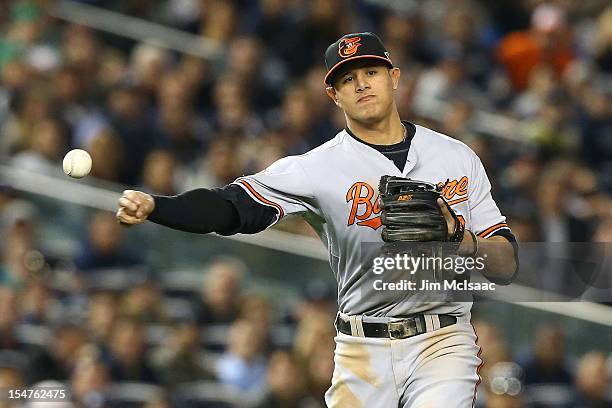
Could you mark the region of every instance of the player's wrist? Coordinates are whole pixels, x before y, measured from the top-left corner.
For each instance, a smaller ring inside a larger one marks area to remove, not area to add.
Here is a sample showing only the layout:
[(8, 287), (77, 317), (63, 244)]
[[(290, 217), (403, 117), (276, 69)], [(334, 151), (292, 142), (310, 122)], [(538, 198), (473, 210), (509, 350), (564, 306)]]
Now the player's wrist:
[(146, 202), (147, 200), (148, 206), (148, 214), (146, 215), (150, 215), (155, 209), (155, 200), (154, 196), (150, 195), (151, 194), (146, 194), (145, 197)]
[(477, 255), (479, 247), (478, 238), (474, 232), (470, 230), (466, 229), (465, 230), (464, 236), (458, 250), (458, 254), (465, 257), (474, 257)]

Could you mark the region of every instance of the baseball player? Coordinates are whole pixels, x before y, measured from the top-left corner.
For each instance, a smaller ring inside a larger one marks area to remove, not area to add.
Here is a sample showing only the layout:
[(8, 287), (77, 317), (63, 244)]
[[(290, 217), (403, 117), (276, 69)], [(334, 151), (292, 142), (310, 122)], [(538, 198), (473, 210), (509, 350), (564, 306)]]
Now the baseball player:
[(443, 197), (438, 203), (447, 223), (449, 236), (456, 231), (458, 218), (466, 227), (457, 250), (460, 255), (481, 257), (486, 264), (482, 274), (491, 281), (506, 284), (512, 280), (517, 268), (515, 239), (491, 196), (490, 184), (479, 158), (465, 144), (429, 129), (400, 119), (394, 98), (400, 80), (400, 69), (395, 66), (380, 39), (372, 33), (353, 33), (341, 37), (326, 50), (325, 60), (328, 71), (325, 80), (327, 96), (345, 113), (346, 127), (331, 140), (302, 155), (282, 158), (260, 173), (242, 177), (220, 189), (197, 189), (172, 197), (150, 195), (127, 189), (119, 200), (118, 221), (130, 225), (150, 221), (176, 229), (198, 233), (215, 232), (224, 235), (259, 232), (292, 215), (300, 215), (315, 229), (328, 249), (330, 265), (338, 283), (339, 312), (336, 321), (335, 368), (331, 386), (325, 396), (328, 407), (402, 407), (419, 408), (472, 406), (479, 378), (477, 370), (481, 363), (475, 333), (470, 323), (471, 302), (415, 302), (391, 292), (375, 292), (360, 256), (361, 244), (381, 242), (381, 210), (377, 200), (377, 187), (382, 175), (389, 175), (445, 185)]

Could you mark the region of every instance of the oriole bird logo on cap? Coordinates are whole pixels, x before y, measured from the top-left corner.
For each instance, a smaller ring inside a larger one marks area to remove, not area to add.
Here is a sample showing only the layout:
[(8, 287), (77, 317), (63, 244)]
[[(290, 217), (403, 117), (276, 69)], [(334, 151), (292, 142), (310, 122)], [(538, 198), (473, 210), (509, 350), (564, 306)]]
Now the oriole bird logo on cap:
[(351, 37), (349, 38), (345, 38), (340, 41), (338, 46), (339, 48), (338, 53), (342, 58), (346, 58), (356, 54), (358, 49), (361, 44), (361, 37)]

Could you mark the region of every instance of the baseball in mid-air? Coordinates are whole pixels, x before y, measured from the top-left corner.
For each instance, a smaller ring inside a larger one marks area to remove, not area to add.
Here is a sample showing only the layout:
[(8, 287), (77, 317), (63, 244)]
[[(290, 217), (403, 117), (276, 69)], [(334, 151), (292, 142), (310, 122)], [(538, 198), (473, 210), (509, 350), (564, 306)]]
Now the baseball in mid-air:
[(63, 160), (63, 169), (64, 173), (71, 177), (76, 178), (82, 178), (88, 175), (91, 169), (92, 165), (92, 161), (91, 157), (87, 151), (80, 149), (73, 149), (67, 153)]

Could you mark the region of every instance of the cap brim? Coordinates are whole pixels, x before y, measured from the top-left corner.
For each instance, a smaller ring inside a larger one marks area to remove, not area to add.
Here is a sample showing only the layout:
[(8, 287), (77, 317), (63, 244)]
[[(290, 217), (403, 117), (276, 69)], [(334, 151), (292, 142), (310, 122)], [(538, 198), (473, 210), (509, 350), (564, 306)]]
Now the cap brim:
[(371, 59), (383, 61), (387, 63), (390, 67), (394, 67), (390, 59), (386, 58), (376, 55), (360, 55), (358, 56), (350, 57), (342, 60), (335, 64), (327, 73), (324, 79), (324, 83), (327, 85), (331, 85), (330, 79), (332, 75), (336, 72), (339, 67), (348, 62), (361, 59)]

